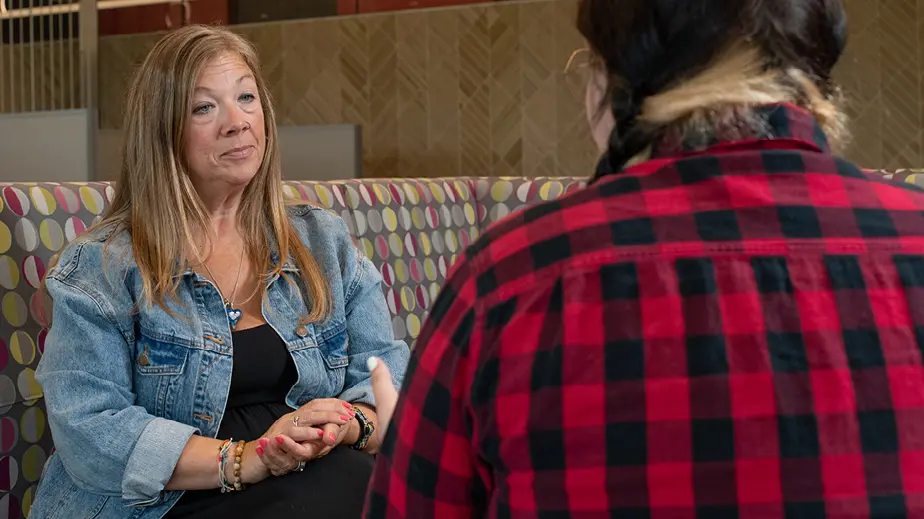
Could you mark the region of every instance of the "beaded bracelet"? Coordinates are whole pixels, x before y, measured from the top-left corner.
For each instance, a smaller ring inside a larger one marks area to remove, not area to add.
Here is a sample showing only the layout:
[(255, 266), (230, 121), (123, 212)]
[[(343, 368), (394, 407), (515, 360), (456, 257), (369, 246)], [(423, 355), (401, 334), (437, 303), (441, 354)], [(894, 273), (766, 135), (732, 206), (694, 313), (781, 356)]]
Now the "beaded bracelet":
[(235, 451), (235, 457), (233, 467), (233, 473), (234, 479), (233, 484), (233, 488), (238, 491), (244, 490), (241, 476), (242, 458), (244, 449), (246, 442), (242, 440), (238, 442)]

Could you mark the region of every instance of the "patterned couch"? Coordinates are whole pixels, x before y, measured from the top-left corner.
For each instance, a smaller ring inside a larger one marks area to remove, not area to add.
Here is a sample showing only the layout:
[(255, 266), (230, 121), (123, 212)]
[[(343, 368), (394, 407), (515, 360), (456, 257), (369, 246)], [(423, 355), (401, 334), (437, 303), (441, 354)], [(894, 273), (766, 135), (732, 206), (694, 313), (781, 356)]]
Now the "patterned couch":
[[(360, 245), (380, 270), (396, 337), (412, 344), (450, 266), (465, 247), (479, 236), (487, 225), (520, 208), (542, 200), (550, 200), (582, 186), (582, 178), (457, 178), (449, 179), (413, 179), (318, 182), (286, 182), (286, 195), (324, 205), (344, 217)], [(82, 232), (102, 214), (114, 193), (113, 186), (105, 183), (68, 184), (46, 183), (0, 184), (0, 376), (0, 519), (18, 519), (27, 515), (43, 465), (53, 448), (39, 385), (35, 382), (34, 371), (43, 350), (47, 317), (36, 290), (51, 257)], [(924, 170), (878, 171), (886, 177), (924, 187)]]
[[(385, 293), (396, 337), (413, 344), (426, 314), (455, 258), (491, 223), (513, 211), (537, 201), (553, 199), (582, 185), (581, 178), (539, 179), (456, 178), (450, 179), (414, 179), (319, 182), (286, 182), (286, 195), (324, 205), (344, 217), (365, 254), (372, 259), (383, 275)], [(50, 258), (97, 220), (113, 197), (113, 186), (105, 183), (67, 184), (47, 183), (0, 184), (0, 380), (0, 519), (17, 519), (27, 515), (42, 468), (52, 449), (41, 389), (33, 375), (43, 351), (48, 318), (37, 290)]]

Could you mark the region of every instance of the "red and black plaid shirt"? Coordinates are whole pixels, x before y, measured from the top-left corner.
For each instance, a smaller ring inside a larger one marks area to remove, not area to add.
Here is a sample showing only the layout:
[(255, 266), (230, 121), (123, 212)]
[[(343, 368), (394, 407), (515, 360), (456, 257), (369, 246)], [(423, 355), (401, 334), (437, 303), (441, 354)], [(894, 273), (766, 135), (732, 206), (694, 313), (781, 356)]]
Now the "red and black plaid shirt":
[(469, 251), (446, 283), (418, 342), (370, 489), (366, 516), (372, 518), (842, 518), (924, 517), (924, 193), (873, 178), (829, 154), (823, 135), (807, 112), (782, 106), (766, 110), (774, 136), (760, 141), (719, 142), (705, 151), (657, 158), (569, 196), (526, 210), (494, 226)]

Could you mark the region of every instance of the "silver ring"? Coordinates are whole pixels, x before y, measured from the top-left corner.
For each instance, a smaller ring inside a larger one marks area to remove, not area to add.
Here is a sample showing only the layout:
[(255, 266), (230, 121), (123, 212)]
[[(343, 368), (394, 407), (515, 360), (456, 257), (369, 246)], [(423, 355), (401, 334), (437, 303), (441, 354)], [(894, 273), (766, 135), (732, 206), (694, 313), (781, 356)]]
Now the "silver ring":
[(294, 470), (298, 472), (302, 472), (306, 466), (306, 462), (303, 460), (298, 462)]
[(295, 427), (299, 427), (299, 420), (300, 418), (298, 414), (295, 414), (293, 418), (292, 422)]

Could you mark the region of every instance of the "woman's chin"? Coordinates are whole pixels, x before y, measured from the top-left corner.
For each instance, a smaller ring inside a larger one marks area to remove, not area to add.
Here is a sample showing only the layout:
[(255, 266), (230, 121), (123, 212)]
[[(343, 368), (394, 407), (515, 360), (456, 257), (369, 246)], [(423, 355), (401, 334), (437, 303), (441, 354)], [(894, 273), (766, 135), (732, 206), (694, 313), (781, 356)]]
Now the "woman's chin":
[(222, 177), (222, 178), (228, 185), (242, 188), (245, 187), (256, 177), (259, 170), (259, 164), (241, 164), (234, 167), (226, 168)]

